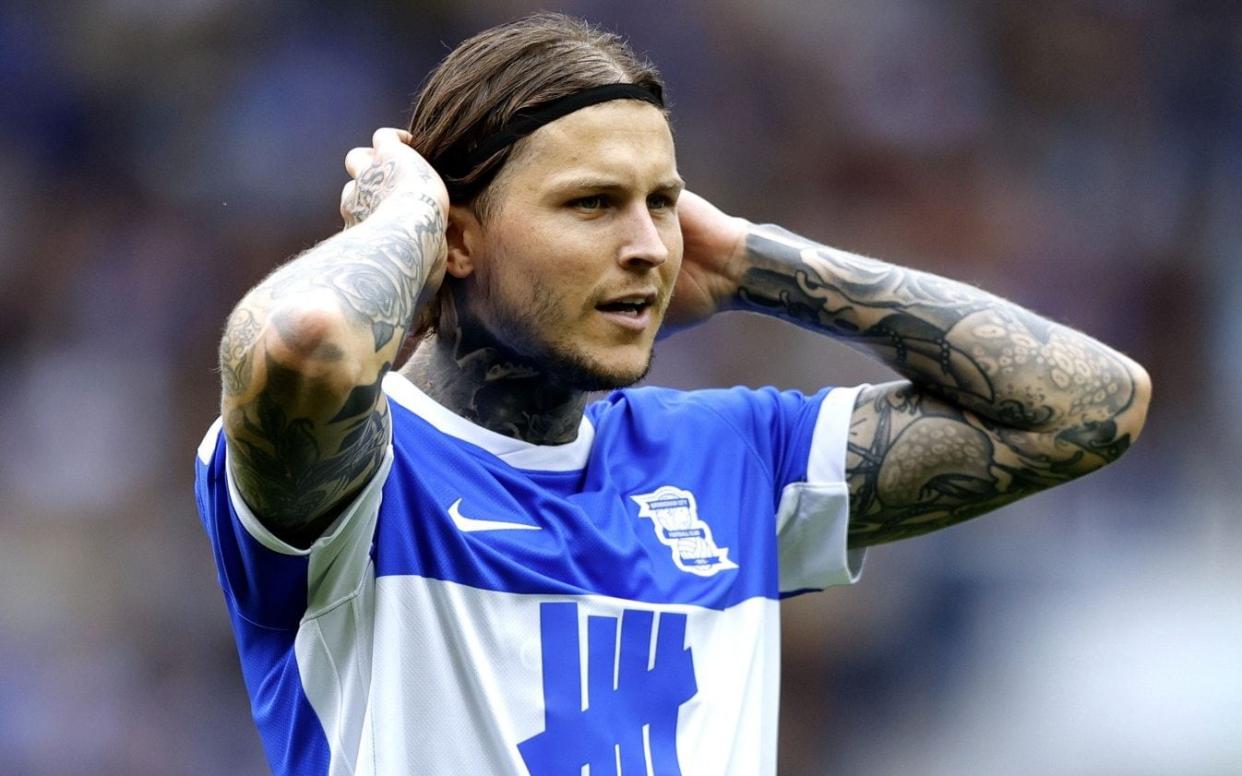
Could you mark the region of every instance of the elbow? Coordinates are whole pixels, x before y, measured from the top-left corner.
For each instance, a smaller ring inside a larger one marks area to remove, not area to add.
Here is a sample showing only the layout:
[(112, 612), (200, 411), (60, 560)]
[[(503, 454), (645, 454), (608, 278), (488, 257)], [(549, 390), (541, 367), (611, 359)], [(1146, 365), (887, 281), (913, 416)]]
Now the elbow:
[(1087, 454), (1080, 462), (1084, 473), (1114, 462), (1130, 449), (1141, 433), (1145, 425), (1151, 400), (1152, 386), (1150, 377), (1144, 368), (1127, 359), (1126, 369), (1129, 385), (1128, 400), (1106, 417), (1082, 421), (1062, 429), (1056, 436), (1059, 442), (1067, 443)]
[(346, 350), (343, 346), (344, 323), (339, 312), (311, 304), (296, 303), (274, 308), (268, 316), (267, 349), (270, 354), (284, 365), (302, 372), (311, 373), (324, 371), (345, 361)]
[(376, 364), (377, 355), (360, 340), (355, 329), (335, 306), (319, 306), (309, 300), (275, 308), (269, 314), (265, 345), (269, 362), (279, 366), (282, 373), (296, 374), (306, 387), (332, 394), (344, 394), (358, 385), (371, 383), (377, 368), (384, 369)]
[(366, 369), (361, 357), (351, 358), (349, 330), (339, 311), (303, 301), (257, 309), (243, 302), (230, 316), (219, 352), (225, 404), (249, 401), (261, 392), (279, 388), (286, 392), (297, 393), (307, 389), (346, 391), (355, 384)]
[(1144, 368), (1136, 363), (1131, 362), (1131, 372), (1134, 385), (1134, 394), (1130, 407), (1123, 413), (1124, 431), (1133, 443), (1137, 439), (1145, 425), (1150, 405), (1152, 393), (1152, 382), (1149, 374)]

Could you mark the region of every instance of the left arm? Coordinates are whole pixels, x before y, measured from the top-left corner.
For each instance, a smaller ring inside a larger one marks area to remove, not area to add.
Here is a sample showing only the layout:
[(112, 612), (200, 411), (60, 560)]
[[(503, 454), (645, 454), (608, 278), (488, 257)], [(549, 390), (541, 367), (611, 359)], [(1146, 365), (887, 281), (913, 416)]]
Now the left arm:
[(1146, 416), (1152, 386), (1141, 366), (1102, 343), (967, 284), (828, 248), (774, 226), (758, 226), (727, 217), (698, 197), (682, 195), (681, 216), (687, 248), (678, 292), (701, 308), (745, 310), (772, 315), (835, 338), (871, 354), (907, 379), (866, 389), (859, 396), (852, 418), (846, 472), (851, 495), (850, 545), (858, 547), (900, 539), (951, 525), (1092, 471), (1118, 458), (1136, 439)]

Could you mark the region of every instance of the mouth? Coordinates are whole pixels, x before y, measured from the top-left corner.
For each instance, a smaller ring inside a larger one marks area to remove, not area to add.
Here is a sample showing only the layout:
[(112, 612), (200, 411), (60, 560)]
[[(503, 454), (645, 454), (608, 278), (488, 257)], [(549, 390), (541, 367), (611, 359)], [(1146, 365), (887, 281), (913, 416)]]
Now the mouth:
[(626, 328), (637, 330), (645, 329), (651, 320), (657, 297), (654, 292), (643, 292), (614, 297), (596, 305), (596, 309), (610, 319)]

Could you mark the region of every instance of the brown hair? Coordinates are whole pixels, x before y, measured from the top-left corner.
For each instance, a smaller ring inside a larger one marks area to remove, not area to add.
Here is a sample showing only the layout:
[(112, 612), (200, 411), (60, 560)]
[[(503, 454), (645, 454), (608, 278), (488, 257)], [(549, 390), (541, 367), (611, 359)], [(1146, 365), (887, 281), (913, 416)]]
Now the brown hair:
[[(652, 64), (639, 58), (619, 36), (600, 30), (579, 19), (556, 13), (542, 13), (484, 31), (458, 45), (430, 74), (413, 106), (409, 130), (413, 136), (412, 146), (442, 174), (454, 204), (472, 203), (479, 217), (486, 218), (491, 180), (512, 155), (514, 145), (502, 148), (457, 177), (450, 177), (440, 163), (450, 151), (468, 153), (507, 124), (520, 110), (592, 87), (621, 82), (633, 83), (660, 94), (664, 88), (661, 77)], [(486, 178), (490, 182), (479, 192), (473, 184)]]
[[(505, 126), (518, 111), (586, 89), (620, 82), (633, 83), (658, 95), (663, 92), (663, 81), (654, 66), (640, 57), (617, 35), (597, 29), (582, 20), (556, 13), (539, 13), (511, 23), (490, 28), (462, 42), (430, 73), (413, 105), (409, 129), (413, 137), (411, 145), (441, 173), (453, 204), (469, 204), (481, 220), (486, 221), (490, 210), (495, 177), (521, 142), (500, 149), (455, 178), (446, 173), (443, 162), (449, 154), (469, 153)], [(413, 336), (421, 337), (435, 327), (451, 281), (447, 278), (437, 300), (422, 311)]]

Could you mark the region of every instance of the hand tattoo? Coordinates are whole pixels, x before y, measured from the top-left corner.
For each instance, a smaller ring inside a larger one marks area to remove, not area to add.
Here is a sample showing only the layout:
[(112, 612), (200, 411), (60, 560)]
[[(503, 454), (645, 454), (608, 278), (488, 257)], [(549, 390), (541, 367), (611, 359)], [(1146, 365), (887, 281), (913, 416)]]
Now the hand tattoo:
[(354, 222), (360, 223), (370, 216), (377, 206), (395, 189), (396, 177), (396, 163), (392, 161), (373, 164), (357, 178), (352, 196), (345, 206)]

